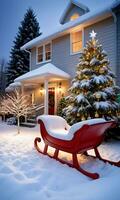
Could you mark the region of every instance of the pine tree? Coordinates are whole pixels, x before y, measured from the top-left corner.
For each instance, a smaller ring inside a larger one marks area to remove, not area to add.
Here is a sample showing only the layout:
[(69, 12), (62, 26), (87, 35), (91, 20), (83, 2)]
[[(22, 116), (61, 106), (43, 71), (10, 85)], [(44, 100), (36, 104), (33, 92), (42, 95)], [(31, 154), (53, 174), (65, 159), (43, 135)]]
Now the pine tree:
[(65, 98), (66, 97), (62, 97), (59, 102), (57, 111), (57, 115), (62, 116), (60, 117), (64, 117), (63, 112), (62, 112), (65, 107), (66, 107), (67, 103), (67, 102)]
[(26, 43), (35, 38), (39, 36), (40, 34), (39, 29), (40, 29), (35, 15), (32, 9), (30, 8), (29, 8), (24, 16), (24, 18), (20, 25), (18, 29), (18, 32), (16, 36), (14, 41), (13, 42), (14, 44), (11, 50), (10, 56), (10, 60), (9, 65), (7, 72), (8, 76), (7, 74), (8, 85), (9, 84), (14, 81), (14, 79), (23, 74), (29, 71), (29, 53), (24, 51), (21, 51), (20, 48), (22, 46)]
[(66, 97), (68, 104), (64, 111), (67, 121), (71, 124), (84, 120), (88, 119), (93, 118), (103, 117), (107, 119), (116, 117), (118, 113), (119, 109), (119, 105), (116, 101), (116, 97), (118, 89), (118, 88), (115, 84), (115, 76), (110, 67), (110, 63), (108, 59), (107, 54), (103, 49), (96, 38), (96, 34), (93, 30), (90, 34), (91, 39), (87, 42), (86, 46), (83, 50), (77, 68), (76, 76), (75, 77), (72, 81), (72, 85), (70, 89), (69, 88), (70, 94), (67, 98)]

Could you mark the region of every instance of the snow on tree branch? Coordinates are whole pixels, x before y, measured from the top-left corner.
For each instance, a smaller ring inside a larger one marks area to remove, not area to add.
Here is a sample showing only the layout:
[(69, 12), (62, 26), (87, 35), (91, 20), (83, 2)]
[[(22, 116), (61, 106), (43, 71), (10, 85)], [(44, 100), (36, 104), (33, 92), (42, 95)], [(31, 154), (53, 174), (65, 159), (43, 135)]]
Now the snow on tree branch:
[(15, 90), (14, 94), (10, 95), (7, 94), (5, 98), (3, 99), (1, 103), (2, 113), (7, 114), (9, 113), (13, 115), (17, 118), (18, 126), (18, 133), (20, 133), (20, 127), (19, 129), (20, 123), (20, 118), (21, 116), (25, 116), (29, 114), (30, 114), (33, 109), (29, 101), (29, 99), (27, 95), (20, 94), (20, 92), (16, 90)]

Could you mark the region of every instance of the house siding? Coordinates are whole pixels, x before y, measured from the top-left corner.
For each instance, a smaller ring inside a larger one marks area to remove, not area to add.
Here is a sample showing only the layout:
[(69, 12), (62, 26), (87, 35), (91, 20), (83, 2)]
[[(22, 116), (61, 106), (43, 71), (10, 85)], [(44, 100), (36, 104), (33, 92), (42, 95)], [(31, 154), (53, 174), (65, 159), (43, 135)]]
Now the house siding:
[(117, 13), (116, 12), (117, 22), (117, 82), (120, 87), (120, 7)]
[(104, 50), (107, 52), (109, 60), (110, 60), (110, 66), (111, 66), (113, 71), (114, 71), (115, 74), (116, 72), (116, 24), (114, 23), (114, 19), (111, 17), (107, 19), (98, 23), (94, 24), (93, 25), (86, 28), (85, 27), (84, 36), (84, 42), (86, 43), (89, 38), (89, 33), (93, 30), (97, 33), (97, 37), (99, 41), (100, 44), (102, 44)]
[[(57, 67), (63, 70), (68, 73), (72, 76), (74, 76), (77, 63), (78, 63), (80, 54), (70, 55), (70, 34), (68, 34), (66, 35), (58, 38), (52, 41), (52, 58), (51, 63), (55, 65)], [(36, 48), (33, 48), (31, 51), (31, 66), (32, 70), (42, 66), (42, 65), (46, 63), (36, 64)]]
[[(107, 19), (93, 25), (85, 28), (84, 31), (84, 43), (85, 45), (88, 40), (90, 31), (94, 29), (97, 33), (98, 34), (97, 36), (99, 40), (99, 41), (103, 46), (104, 50), (106, 50), (108, 54), (108, 56), (110, 60), (113, 71), (116, 72), (116, 36), (115, 25), (112, 17)], [(68, 34), (66, 35), (53, 40), (52, 43), (52, 59), (51, 63), (52, 63), (57, 67), (63, 70), (68, 73), (73, 77), (75, 75), (76, 65), (78, 64), (79, 60), (80, 54), (70, 55), (70, 34)], [(36, 48), (33, 48), (32, 50), (31, 61), (32, 69), (38, 68), (39, 67), (43, 65), (43, 63), (41, 64), (36, 64)]]
[[(31, 49), (31, 68), (32, 70), (37, 68), (36, 59), (36, 47), (35, 47)], [(39, 66), (38, 65), (38, 67), (39, 67)]]
[(53, 40), (53, 54), (52, 63), (63, 70), (68, 73), (72, 76), (74, 76), (76, 68), (77, 63), (79, 62), (79, 58), (80, 54), (70, 55), (70, 34), (66, 35), (66, 36)]

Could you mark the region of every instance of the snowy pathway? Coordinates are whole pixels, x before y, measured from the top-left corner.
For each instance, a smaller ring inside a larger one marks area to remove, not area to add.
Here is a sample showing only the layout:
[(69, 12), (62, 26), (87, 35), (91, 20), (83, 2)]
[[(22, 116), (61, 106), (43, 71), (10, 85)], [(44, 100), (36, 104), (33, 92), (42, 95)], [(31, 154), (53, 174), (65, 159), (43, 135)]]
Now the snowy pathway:
[[(91, 171), (100, 173), (101, 178), (93, 181), (75, 170), (68, 167), (59, 163), (54, 160), (42, 155), (38, 154), (34, 147), (33, 143), (36, 136), (39, 136), (39, 127), (28, 129), (30, 128), (22, 128), (22, 132), (20, 135), (16, 135), (16, 127), (12, 126), (8, 126), (4, 123), (0, 123), (0, 200), (65, 200), (120, 200), (120, 168), (115, 167), (97, 160), (89, 159), (88, 161), (85, 157), (81, 157), (80, 160), (85, 168), (89, 169)], [(120, 142), (114, 142), (102, 145), (100, 149), (104, 157), (110, 158), (114, 160), (120, 160)], [(61, 156), (67, 158), (65, 159), (70, 159), (70, 156), (61, 153)]]

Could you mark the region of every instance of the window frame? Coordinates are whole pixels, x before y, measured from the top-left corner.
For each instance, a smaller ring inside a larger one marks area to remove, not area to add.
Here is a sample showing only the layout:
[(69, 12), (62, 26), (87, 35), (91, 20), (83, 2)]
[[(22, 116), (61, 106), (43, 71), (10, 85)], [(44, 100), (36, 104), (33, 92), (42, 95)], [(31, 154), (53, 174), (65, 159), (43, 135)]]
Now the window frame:
[[(70, 34), (70, 55), (73, 55), (80, 54), (82, 49), (84, 45), (84, 29), (82, 28), (83, 29), (78, 29), (74, 31), (73, 30)], [(82, 33), (82, 46), (81, 50), (77, 52), (73, 52), (72, 49), (72, 43), (73, 45), (72, 40), (72, 34), (77, 32), (81, 31)]]
[[(52, 60), (52, 41), (48, 41), (50, 42), (47, 42), (36, 47), (36, 64), (41, 64), (49, 62)], [(50, 44), (51, 55), (51, 59), (47, 60), (46, 59), (46, 55), (45, 46), (47, 45)], [(39, 47), (43, 47), (43, 61), (42, 62), (38, 62), (38, 54), (39, 56), (38, 51)]]
[[(51, 54), (52, 56), (51, 52), (52, 54), (51, 43), (47, 43), (47, 45), (46, 43), (44, 48), (45, 52), (44, 50), (45, 61), (47, 61), (51, 60)], [(47, 54), (50, 53), (50, 59), (46, 59), (46, 54)], [(46, 46), (49, 45), (50, 45), (50, 51), (47, 50), (46, 52)]]
[[(44, 58), (44, 49), (42, 44), (41, 46), (37, 47), (37, 59), (37, 63), (39, 63), (43, 62)], [(41, 55), (42, 55), (42, 59), (43, 57), (42, 61), (38, 61), (38, 56)], [(42, 52), (40, 55), (38, 52), (39, 52), (39, 48), (41, 47), (43, 51)]]

